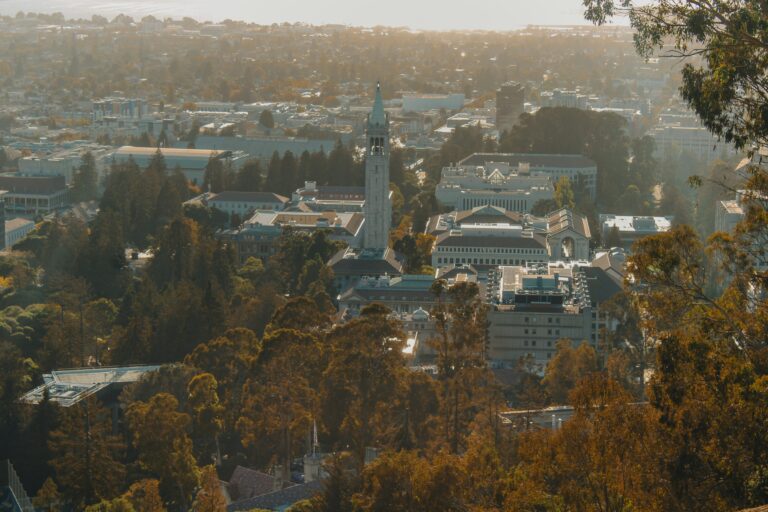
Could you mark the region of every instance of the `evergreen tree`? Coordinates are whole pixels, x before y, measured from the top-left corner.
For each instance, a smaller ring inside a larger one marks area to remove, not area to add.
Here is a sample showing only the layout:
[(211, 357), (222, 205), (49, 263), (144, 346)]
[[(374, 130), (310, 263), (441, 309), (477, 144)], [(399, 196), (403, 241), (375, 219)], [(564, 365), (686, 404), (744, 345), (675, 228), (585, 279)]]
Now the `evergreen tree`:
[(81, 162), (73, 177), (72, 190), (73, 198), (77, 201), (88, 201), (96, 198), (98, 194), (98, 174), (96, 168), (95, 160), (91, 152), (85, 152), (81, 158)]
[(260, 163), (257, 159), (253, 159), (246, 162), (239, 170), (236, 177), (234, 189), (241, 191), (248, 191), (253, 192), (261, 190), (262, 184), (262, 172)]
[(283, 195), (288, 196), (300, 185), (297, 183), (298, 173), (298, 164), (292, 152), (286, 151), (283, 156), (280, 166), (280, 178), (278, 182), (278, 188), (276, 192)]
[(259, 119), (259, 124), (263, 127), (269, 129), (274, 128), (275, 124), (272, 112), (268, 109), (264, 109), (260, 114)]
[(273, 154), (268, 166), (266, 182), (264, 189), (269, 192), (279, 193), (282, 181), (281, 170), (281, 158), (276, 150)]

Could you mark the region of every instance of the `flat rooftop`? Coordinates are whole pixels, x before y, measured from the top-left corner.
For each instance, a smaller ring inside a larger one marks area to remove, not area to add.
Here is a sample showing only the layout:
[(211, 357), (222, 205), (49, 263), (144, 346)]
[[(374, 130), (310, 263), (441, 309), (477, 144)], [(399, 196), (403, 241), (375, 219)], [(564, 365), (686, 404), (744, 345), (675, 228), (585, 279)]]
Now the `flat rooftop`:
[(50, 400), (64, 407), (69, 407), (88, 397), (114, 385), (122, 385), (138, 381), (148, 373), (158, 370), (161, 366), (155, 365), (146, 365), (142, 366), (108, 367), (83, 368), (56, 370), (43, 375), (44, 383), (23, 395), (19, 400), (24, 403), (39, 404), (47, 391)]
[[(218, 156), (223, 153), (227, 153), (228, 151), (209, 149), (168, 148), (166, 147), (159, 150), (164, 157), (188, 157), (209, 158), (212, 156)], [(135, 155), (142, 156), (152, 156), (156, 154), (158, 148), (150, 147), (123, 146), (116, 150), (116, 155), (123, 156)]]
[(668, 231), (671, 227), (671, 217), (634, 216), (612, 215), (600, 215), (600, 222), (605, 230), (615, 227), (621, 232), (655, 233)]

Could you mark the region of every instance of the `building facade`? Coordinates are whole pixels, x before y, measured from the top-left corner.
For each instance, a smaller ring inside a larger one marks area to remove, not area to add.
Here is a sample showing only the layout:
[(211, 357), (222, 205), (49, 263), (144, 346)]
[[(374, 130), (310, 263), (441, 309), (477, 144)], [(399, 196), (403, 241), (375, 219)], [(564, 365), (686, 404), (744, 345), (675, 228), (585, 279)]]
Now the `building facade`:
[(189, 181), (198, 185), (202, 185), (204, 181), (205, 170), (210, 159), (217, 159), (232, 165), (233, 169), (237, 169), (247, 160), (248, 155), (240, 151), (167, 148), (154, 148), (127, 146), (122, 146), (114, 153), (114, 160), (118, 163), (125, 163), (132, 159), (140, 168), (146, 168), (158, 151), (162, 154), (168, 171), (171, 172), (178, 167)]
[(488, 268), (503, 265), (519, 265), (524, 266), (537, 263), (546, 263), (549, 259), (545, 238), (540, 235), (516, 225), (463, 225), (461, 229), (456, 229), (439, 235), (435, 241), (433, 247), (431, 264), (434, 268), (450, 265), (470, 264), (480, 268)]
[(544, 176), (535, 177), (512, 169), (507, 164), (482, 166), (453, 166), (443, 168), (440, 183), (436, 186), (435, 195), (441, 204), (460, 210), (467, 210), (480, 206), (491, 205), (518, 212), (529, 212), (537, 201), (553, 198), (554, 188), (550, 179)]
[(568, 177), (575, 189), (582, 185), (594, 200), (597, 188), (597, 167), (594, 161), (582, 155), (572, 154), (503, 153), (475, 153), (458, 162), (457, 167), (476, 169), (482, 167), (488, 171), (496, 168), (503, 169), (505, 165), (510, 171), (519, 175), (526, 174), (534, 177), (539, 176), (547, 176), (554, 184), (561, 177)]
[(0, 190), (8, 191), (5, 196), (5, 212), (26, 215), (37, 215), (50, 213), (58, 209), (66, 207), (69, 203), (69, 190), (66, 185), (64, 176), (45, 176), (37, 175), (29, 176), (13, 173), (0, 174)]
[(570, 339), (575, 346), (584, 341), (596, 345), (593, 333), (592, 308), (584, 276), (576, 269), (545, 267), (538, 269), (529, 269), (518, 266), (500, 267), (495, 274), (489, 277), (488, 298), (491, 308), (488, 314), (489, 328), (489, 344), (488, 357), (491, 362), (500, 365), (513, 365), (523, 358), (529, 358), (542, 369), (555, 354), (557, 341), (564, 338)]

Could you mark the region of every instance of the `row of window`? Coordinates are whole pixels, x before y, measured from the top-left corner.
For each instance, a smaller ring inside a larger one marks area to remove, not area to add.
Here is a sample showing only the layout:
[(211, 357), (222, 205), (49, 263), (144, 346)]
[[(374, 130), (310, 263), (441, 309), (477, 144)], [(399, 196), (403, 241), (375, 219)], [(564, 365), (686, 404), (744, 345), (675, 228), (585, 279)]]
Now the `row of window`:
[(440, 246), (436, 249), (441, 252), (475, 253), (485, 253), (508, 254), (534, 254), (544, 255), (546, 252), (544, 248), (537, 249), (521, 248), (507, 248), (485, 247), (450, 247)]
[[(525, 323), (529, 323), (531, 320), (531, 318), (533, 322), (537, 322), (538, 318), (537, 317), (527, 317), (527, 315), (524, 319)], [(548, 318), (547, 316), (547, 323), (551, 324), (552, 322), (553, 324), (553, 319), (550, 315)], [(560, 323), (560, 319), (561, 318), (557, 317), (555, 319), (555, 323), (559, 324)]]
[[(536, 347), (537, 345), (537, 340), (524, 340), (524, 346), (526, 347), (530, 346), (532, 347)], [(548, 348), (552, 348), (553, 344), (551, 340), (546, 341), (546, 345)]]
[(527, 260), (500, 258), (459, 258), (437, 257), (437, 265), (459, 263), (475, 264), (492, 265), (509, 265), (524, 266), (527, 264)]
[[(530, 334), (536, 335), (537, 333), (537, 329), (530, 329), (531, 332), (529, 333), (529, 329), (527, 328), (525, 329), (524, 330), (524, 334)], [(553, 335), (553, 330), (551, 329), (547, 329), (547, 335)], [(560, 335), (560, 330), (555, 328), (554, 335)]]
[(471, 209), (480, 206), (486, 206), (490, 205), (506, 209), (512, 211), (528, 211), (528, 200), (498, 200), (476, 199), (464, 199), (462, 204), (463, 204), (464, 209)]

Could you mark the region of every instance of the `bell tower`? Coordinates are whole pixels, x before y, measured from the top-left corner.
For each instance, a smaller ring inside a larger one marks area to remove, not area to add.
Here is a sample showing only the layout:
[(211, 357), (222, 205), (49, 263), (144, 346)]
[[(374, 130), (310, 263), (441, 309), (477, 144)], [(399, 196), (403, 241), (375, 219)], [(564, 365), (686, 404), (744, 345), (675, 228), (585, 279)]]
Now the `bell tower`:
[(364, 249), (386, 249), (388, 245), (389, 230), (391, 225), (391, 206), (389, 184), (389, 155), (390, 147), (388, 114), (384, 112), (380, 83), (377, 83), (374, 103), (372, 111), (368, 116), (366, 135), (367, 146), (365, 160), (365, 204), (364, 208), (365, 218)]

